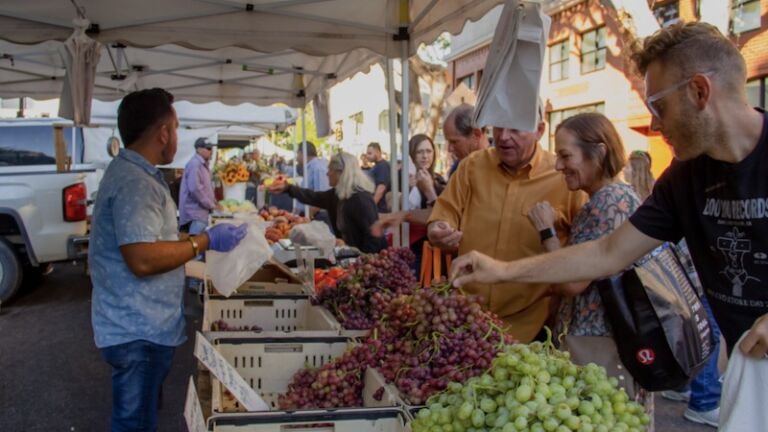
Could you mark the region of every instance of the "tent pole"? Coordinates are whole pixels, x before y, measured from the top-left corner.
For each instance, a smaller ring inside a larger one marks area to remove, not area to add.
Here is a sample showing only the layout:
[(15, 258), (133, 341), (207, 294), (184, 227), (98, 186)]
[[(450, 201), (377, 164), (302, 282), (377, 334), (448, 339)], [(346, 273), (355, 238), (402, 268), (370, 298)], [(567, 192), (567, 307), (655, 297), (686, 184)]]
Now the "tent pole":
[[(385, 60), (386, 70), (386, 79), (388, 92), (389, 112), (389, 128), (391, 164), (390, 163), (391, 190), (394, 198), (392, 201), (392, 213), (397, 212), (400, 208), (399, 200), (396, 199), (398, 190), (400, 190), (396, 163), (398, 151), (397, 142), (397, 110), (395, 98), (394, 80), (393, 73), (393, 60), (388, 58)], [(398, 247), (403, 246), (400, 234), (400, 227), (396, 227), (393, 231), (393, 246)]]
[[(293, 164), (293, 178), (295, 179), (297, 176), (297, 169), (296, 156), (298, 153), (298, 143), (296, 131), (297, 127), (297, 123), (294, 123), (294, 129), (292, 135), (293, 146), (294, 156), (292, 166)], [(298, 208), (298, 202), (294, 197), (292, 206), (294, 210)]]
[[(303, 179), (302, 182), (303, 188), (308, 188), (307, 157), (307, 148), (306, 129), (307, 125), (306, 118), (306, 99), (305, 95), (302, 99), (302, 108), (301, 112), (302, 124), (302, 140), (303, 144), (302, 151), (303, 158), (302, 169), (303, 167), (302, 175)], [(309, 218), (309, 206), (303, 204), (303, 208), (305, 213), (305, 217)]]
[[(409, 79), (408, 40), (401, 41), (401, 48), (402, 52), (401, 57), (402, 83), (402, 111), (401, 122), (402, 144), (402, 155), (401, 184), (403, 185), (402, 202), (402, 209), (406, 211), (409, 210), (409, 205), (407, 189), (406, 185), (409, 185), (409, 166), (410, 162), (409, 151)], [(404, 223), (402, 229), (402, 236), (404, 244), (408, 244), (409, 234), (409, 223)]]

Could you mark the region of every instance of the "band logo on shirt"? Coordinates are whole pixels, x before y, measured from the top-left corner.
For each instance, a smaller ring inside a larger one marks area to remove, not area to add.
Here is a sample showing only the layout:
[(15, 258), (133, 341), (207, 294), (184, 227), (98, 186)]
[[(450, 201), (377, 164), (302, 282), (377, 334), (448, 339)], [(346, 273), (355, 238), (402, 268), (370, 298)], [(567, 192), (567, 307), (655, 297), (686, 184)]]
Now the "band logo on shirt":
[(714, 198), (707, 198), (705, 207), (702, 214), (706, 216), (735, 220), (744, 220), (768, 218), (768, 198), (759, 198), (739, 200), (725, 200)]

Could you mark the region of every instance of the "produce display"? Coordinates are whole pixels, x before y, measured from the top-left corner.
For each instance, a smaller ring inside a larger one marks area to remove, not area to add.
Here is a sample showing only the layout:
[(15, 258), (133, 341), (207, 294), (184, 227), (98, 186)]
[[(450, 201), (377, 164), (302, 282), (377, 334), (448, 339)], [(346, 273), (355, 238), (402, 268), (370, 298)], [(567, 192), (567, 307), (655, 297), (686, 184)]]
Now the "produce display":
[(327, 287), (319, 293), (313, 302), (323, 305), (333, 313), (338, 321), (347, 329), (370, 329), (382, 316), (384, 311), (392, 300), (399, 295), (412, 293), (417, 283), (411, 267), (416, 257), (409, 248), (388, 248), (376, 254), (364, 255), (351, 265), (347, 275), (338, 279), (335, 287)]
[[(429, 397), (447, 388), (451, 382), (460, 382), (483, 373), (489, 368), (493, 359), (511, 339), (503, 333), (499, 319), (482, 309), (477, 297), (464, 295), (447, 284), (440, 284), (428, 288), (418, 289), (410, 295), (401, 294), (378, 306), (381, 318), (360, 345), (354, 347), (339, 358), (318, 368), (308, 368), (297, 372), (286, 393), (279, 398), (280, 409), (326, 408), (362, 405), (363, 376), (366, 368), (373, 367), (379, 370), (388, 383), (393, 383), (408, 403), (421, 404)], [(378, 389), (374, 397), (383, 395), (383, 389)]]
[(228, 324), (225, 320), (215, 320), (211, 325), (211, 331), (248, 331), (261, 332), (262, 328), (256, 325), (250, 326), (237, 326)]
[(226, 211), (231, 213), (246, 212), (254, 212), (257, 210), (255, 205), (249, 201), (241, 201), (233, 199), (226, 199), (219, 201), (219, 205)]
[(348, 274), (347, 271), (340, 267), (333, 267), (327, 270), (319, 269), (315, 269), (314, 274), (314, 279), (315, 293), (320, 293), (327, 288), (336, 289), (338, 280)]
[(296, 225), (310, 222), (308, 219), (275, 207), (260, 210), (259, 214), (265, 221), (272, 222), (272, 225), (265, 230), (265, 237), (270, 245), (282, 239), (287, 239), (291, 229)]
[(556, 350), (551, 339), (544, 343), (518, 344), (509, 346), (493, 362), (491, 369), (482, 375), (470, 378), (462, 384), (458, 382), (449, 383), (447, 391), (430, 397), (427, 408), (421, 409), (412, 425), (412, 432), (437, 431), (498, 431), (503, 432), (524, 431), (583, 431), (646, 431), (650, 418), (641, 405), (629, 400), (625, 391), (617, 387), (617, 378), (607, 378), (605, 369), (593, 363), (578, 367), (570, 361), (568, 353)]

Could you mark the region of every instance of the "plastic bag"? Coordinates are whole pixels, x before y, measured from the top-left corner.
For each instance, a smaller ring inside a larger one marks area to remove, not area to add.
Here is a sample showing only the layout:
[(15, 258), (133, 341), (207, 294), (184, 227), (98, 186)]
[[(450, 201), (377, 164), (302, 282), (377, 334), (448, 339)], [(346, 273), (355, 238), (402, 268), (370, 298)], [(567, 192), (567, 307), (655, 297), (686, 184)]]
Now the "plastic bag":
[(768, 411), (764, 408), (768, 406), (768, 394), (766, 390), (768, 386), (768, 359), (764, 358), (757, 359), (744, 356), (738, 347), (746, 334), (746, 332), (739, 340), (733, 351), (723, 380), (719, 424), (719, 432), (759, 431), (768, 423)]
[(652, 253), (648, 260), (616, 276), (596, 282), (622, 363), (640, 386), (650, 391), (672, 390), (681, 387), (691, 381), (713, 353), (714, 339), (706, 312), (698, 297), (690, 279), (674, 250), (666, 243), (657, 253)]
[(336, 243), (336, 238), (331, 232), (329, 228), (324, 222), (316, 221), (309, 222), (311, 223), (297, 225), (292, 228), (289, 234), (290, 239), (294, 245), (305, 246), (313, 246), (319, 249), (323, 257), (333, 261), (334, 257), (334, 250)]
[(226, 297), (228, 297), (262, 267), (264, 263), (272, 257), (273, 253), (266, 240), (261, 224), (254, 222), (248, 222), (248, 231), (245, 238), (231, 251), (226, 253), (211, 251), (206, 251), (207, 272), (218, 292)]

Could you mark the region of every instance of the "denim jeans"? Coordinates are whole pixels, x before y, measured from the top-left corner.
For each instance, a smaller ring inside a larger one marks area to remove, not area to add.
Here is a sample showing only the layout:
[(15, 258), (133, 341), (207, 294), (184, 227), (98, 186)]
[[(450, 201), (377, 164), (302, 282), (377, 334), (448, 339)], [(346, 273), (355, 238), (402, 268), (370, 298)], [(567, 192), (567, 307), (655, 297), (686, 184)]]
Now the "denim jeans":
[(102, 357), (112, 368), (112, 391), (113, 395), (111, 425), (112, 432), (153, 432), (157, 430), (157, 416), (161, 386), (171, 367), (174, 354), (175, 347), (158, 345), (144, 340), (138, 340), (127, 343), (100, 349)]
[(718, 326), (714, 319), (710, 306), (705, 295), (701, 295), (701, 301), (709, 318), (710, 324), (715, 340), (714, 352), (705, 366), (694, 379), (689, 386), (691, 393), (689, 401), (689, 408), (694, 411), (701, 412), (709, 411), (718, 407), (721, 395), (721, 384), (719, 378), (718, 361), (720, 345), (720, 331)]

